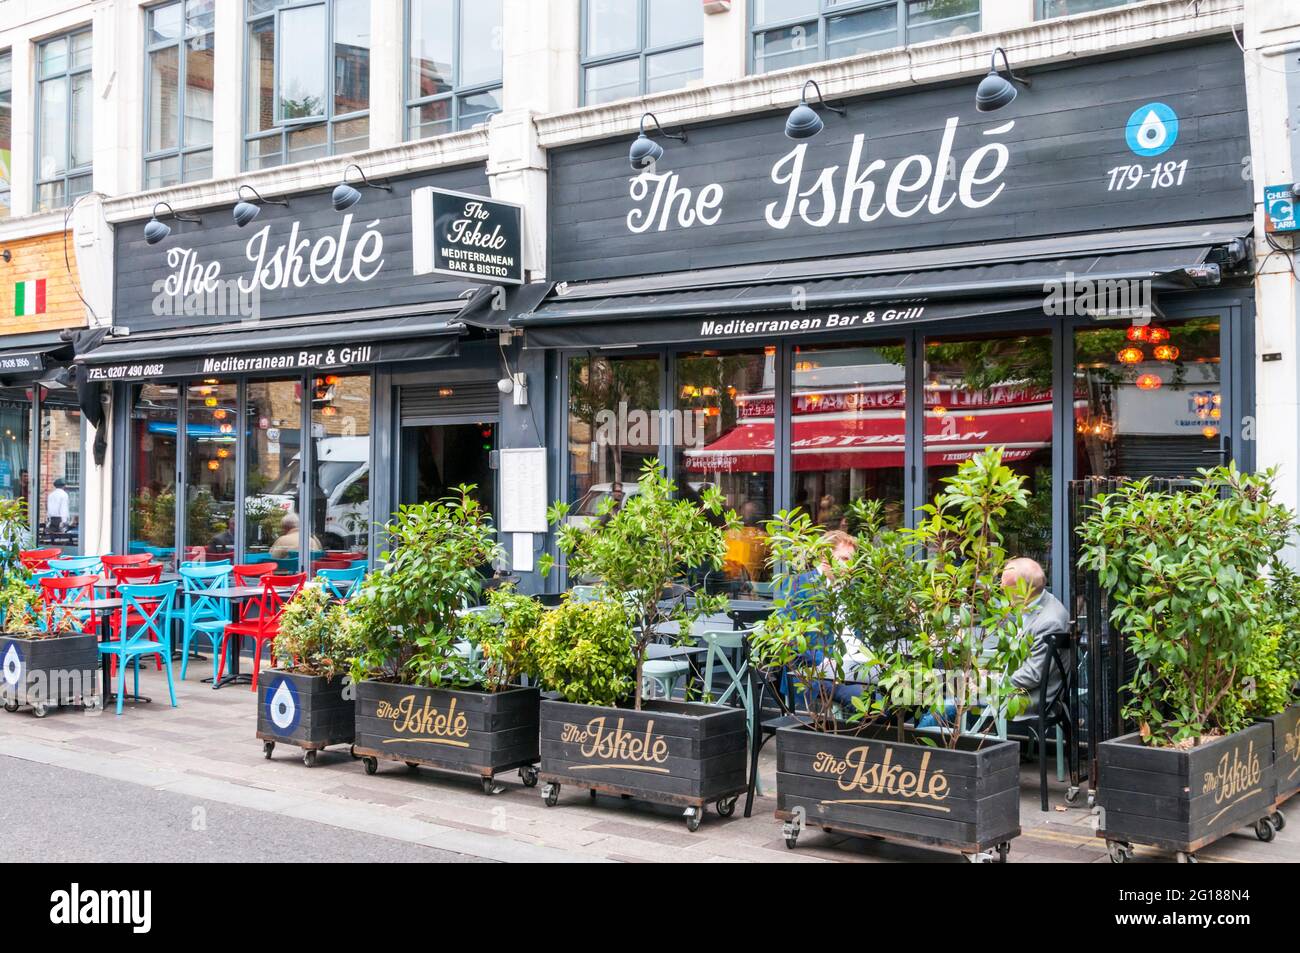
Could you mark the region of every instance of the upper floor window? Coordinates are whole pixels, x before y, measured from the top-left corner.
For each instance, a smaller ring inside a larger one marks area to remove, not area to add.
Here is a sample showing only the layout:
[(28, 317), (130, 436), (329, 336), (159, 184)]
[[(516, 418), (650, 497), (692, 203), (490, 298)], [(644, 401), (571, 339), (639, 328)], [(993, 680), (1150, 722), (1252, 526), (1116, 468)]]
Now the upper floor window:
[(12, 141), (11, 137), (12, 113), (12, 52), (6, 51), (0, 54), (0, 218), (8, 217), (11, 213), (11, 157)]
[(419, 139), (473, 127), (501, 110), (503, 63), (502, 24), (502, 0), (408, 0), (407, 73), (406, 85), (407, 139)]
[(702, 8), (698, 0), (584, 0), (582, 31), (582, 82), (583, 104), (590, 105), (646, 94), (682, 88), (703, 75)]
[(1135, 0), (1035, 0), (1036, 4), (1035, 14), (1037, 19), (1045, 19), (1082, 13), (1129, 4)]
[(63, 207), (90, 191), (93, 141), (92, 34), (89, 28), (42, 42), (37, 47), (36, 207), (42, 211)]
[(869, 0), (753, 0), (752, 39), (753, 72), (758, 73), (976, 32), (980, 27), (980, 0)]
[(147, 11), (146, 46), (147, 78), (145, 110), (145, 145), (144, 188), (154, 189), (212, 177), (213, 110), (214, 14), (215, 0), (177, 0)]
[(370, 0), (246, 0), (247, 40), (245, 167), (257, 169), (367, 149), (369, 141)]

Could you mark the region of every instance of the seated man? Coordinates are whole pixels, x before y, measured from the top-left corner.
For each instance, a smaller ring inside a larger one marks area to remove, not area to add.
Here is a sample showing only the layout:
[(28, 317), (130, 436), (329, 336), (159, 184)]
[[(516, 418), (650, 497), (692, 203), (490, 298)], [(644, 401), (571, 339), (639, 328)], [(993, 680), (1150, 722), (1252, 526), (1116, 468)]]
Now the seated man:
[[(1031, 636), (1031, 656), (1009, 677), (1012, 685), (1024, 692), (1029, 698), (1029, 706), (1016, 717), (1016, 721), (1037, 720), (1039, 687), (1048, 671), (1051, 648), (1056, 636), (1069, 631), (1069, 615), (1064, 606), (1045, 588), (1046, 580), (1042, 567), (1035, 560), (1021, 557), (1009, 560), (1001, 575), (1001, 585), (1009, 592), (1023, 594), (1021, 622), (1022, 632)], [(1051, 666), (1048, 698), (1060, 690), (1060, 671)], [(917, 728), (934, 728), (938, 723), (933, 713), (927, 712), (917, 722)], [(944, 718), (949, 722), (956, 718), (956, 706), (948, 705)], [(1070, 665), (1069, 656), (1061, 658), (1064, 665)]]
[[(1071, 631), (1068, 611), (1045, 587), (1046, 581), (1043, 569), (1036, 561), (1025, 557), (1009, 560), (1000, 579), (1004, 588), (1011, 590), (1024, 586), (1026, 592), (1022, 618), (1023, 630), (1032, 637), (1030, 657), (1011, 675), (1011, 683), (1029, 696), (1029, 706), (1017, 716), (1016, 721), (1037, 718), (1040, 687), (1044, 678), (1048, 676), (1048, 698), (1060, 691), (1061, 672), (1050, 664), (1050, 652), (1056, 637)], [(1071, 661), (1068, 654), (1061, 660), (1068, 667)]]

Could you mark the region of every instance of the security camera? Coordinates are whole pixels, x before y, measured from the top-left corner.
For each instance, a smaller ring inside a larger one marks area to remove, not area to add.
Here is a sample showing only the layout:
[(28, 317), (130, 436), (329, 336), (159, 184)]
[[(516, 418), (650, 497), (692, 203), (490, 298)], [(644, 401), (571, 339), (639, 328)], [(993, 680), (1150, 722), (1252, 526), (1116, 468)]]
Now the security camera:
[(512, 394), (515, 386), (513, 379), (507, 377), (497, 381), (497, 387), (500, 393), (504, 395), (508, 395)]

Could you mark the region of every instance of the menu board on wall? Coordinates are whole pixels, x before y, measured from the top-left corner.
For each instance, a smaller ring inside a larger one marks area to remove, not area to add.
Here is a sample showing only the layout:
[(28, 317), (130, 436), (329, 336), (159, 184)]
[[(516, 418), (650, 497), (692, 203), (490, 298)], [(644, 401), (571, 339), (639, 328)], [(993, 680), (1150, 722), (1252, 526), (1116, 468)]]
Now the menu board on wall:
[(545, 533), (547, 529), (547, 464), (545, 447), (528, 449), (504, 449), (499, 451), (499, 477), (500, 495), (498, 507), (498, 531), (505, 533)]

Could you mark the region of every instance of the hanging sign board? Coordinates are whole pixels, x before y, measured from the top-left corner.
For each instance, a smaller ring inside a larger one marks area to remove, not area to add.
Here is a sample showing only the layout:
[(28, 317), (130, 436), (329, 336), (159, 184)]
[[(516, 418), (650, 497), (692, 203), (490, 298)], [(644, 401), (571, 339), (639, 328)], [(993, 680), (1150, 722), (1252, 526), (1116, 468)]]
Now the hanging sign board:
[(524, 284), (522, 206), (476, 195), (429, 187), (412, 193), (412, 218), (414, 230), (413, 256), (415, 274), (434, 274), (494, 284)]
[(548, 528), (546, 519), (547, 503), (547, 469), (545, 448), (503, 449), (499, 451), (500, 473), (499, 530), (504, 533), (546, 533)]

